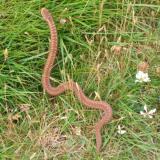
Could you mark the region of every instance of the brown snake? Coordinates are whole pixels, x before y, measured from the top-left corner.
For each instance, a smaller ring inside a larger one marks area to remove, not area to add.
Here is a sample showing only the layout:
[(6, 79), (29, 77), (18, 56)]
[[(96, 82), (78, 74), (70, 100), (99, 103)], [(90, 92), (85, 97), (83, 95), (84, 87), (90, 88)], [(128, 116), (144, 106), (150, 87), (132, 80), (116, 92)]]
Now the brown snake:
[(101, 129), (103, 126), (104, 125), (110, 121), (112, 117), (112, 109), (110, 105), (105, 102), (101, 101), (97, 101), (91, 100), (88, 98), (87, 98), (78, 84), (71, 80), (67, 82), (65, 82), (56, 87), (53, 87), (50, 82), (50, 74), (56, 57), (57, 51), (57, 33), (55, 25), (51, 14), (46, 8), (42, 8), (41, 11), (41, 13), (44, 19), (48, 24), (50, 30), (51, 38), (50, 47), (48, 56), (44, 69), (42, 77), (42, 84), (45, 91), (49, 94), (53, 96), (56, 96), (66, 91), (66, 90), (70, 90), (74, 92), (74, 93), (78, 98), (81, 103), (88, 107), (89, 107), (102, 110), (104, 111), (104, 114), (102, 118), (97, 122), (95, 126), (96, 136), (96, 145), (97, 151), (99, 151), (102, 143), (101, 133)]

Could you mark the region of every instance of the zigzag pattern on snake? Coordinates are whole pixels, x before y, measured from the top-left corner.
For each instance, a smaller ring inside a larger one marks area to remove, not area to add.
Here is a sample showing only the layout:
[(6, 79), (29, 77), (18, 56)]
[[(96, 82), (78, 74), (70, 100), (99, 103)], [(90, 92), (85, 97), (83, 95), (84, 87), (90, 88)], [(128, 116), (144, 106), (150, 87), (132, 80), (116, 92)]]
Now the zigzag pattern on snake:
[(96, 148), (99, 153), (102, 142), (101, 132), (101, 128), (111, 120), (112, 116), (112, 110), (111, 106), (107, 103), (103, 101), (96, 101), (92, 100), (85, 96), (84, 92), (78, 84), (71, 80), (67, 82), (65, 82), (56, 87), (53, 87), (50, 82), (50, 75), (57, 53), (57, 45), (58, 41), (57, 40), (57, 33), (55, 25), (51, 14), (46, 8), (42, 8), (41, 10), (41, 14), (46, 22), (47, 22), (50, 30), (51, 39), (50, 43), (50, 47), (48, 57), (44, 67), (42, 78), (42, 84), (45, 91), (49, 94), (53, 96), (57, 96), (66, 91), (69, 90), (73, 91), (75, 95), (79, 100), (82, 104), (88, 107), (102, 110), (103, 112), (104, 110), (104, 114), (101, 119), (97, 122), (95, 126), (96, 140)]

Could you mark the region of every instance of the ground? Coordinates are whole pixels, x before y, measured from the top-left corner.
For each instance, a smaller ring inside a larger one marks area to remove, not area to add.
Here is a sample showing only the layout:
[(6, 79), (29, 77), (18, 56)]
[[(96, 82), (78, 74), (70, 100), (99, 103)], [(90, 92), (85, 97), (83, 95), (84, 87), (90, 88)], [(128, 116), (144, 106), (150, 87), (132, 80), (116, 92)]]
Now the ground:
[[(136, 0), (132, 1), (126, 0), (101, 1), (95, 0), (54, 1), (48, 0), (27, 1), (5, 0), (1, 0), (0, 11), (0, 48), (1, 52), (0, 57), (0, 145), (0, 159), (4, 160), (17, 159), (28, 159), (33, 160), (48, 159), (73, 160), (77, 159), (96, 160), (136, 160), (158, 160), (160, 156), (160, 73), (160, 2), (155, 0)], [(47, 57), (50, 37), (48, 26), (42, 18), (39, 10), (43, 7), (48, 8), (53, 15), (57, 29), (59, 42), (58, 55), (51, 77), (52, 84), (55, 86), (69, 79), (74, 79), (83, 89), (85, 93), (89, 98), (108, 102), (113, 107), (113, 120), (102, 129), (103, 141), (103, 145), (100, 153), (96, 153), (95, 142), (94, 125), (103, 113), (83, 106), (71, 92), (66, 93), (56, 97), (49, 96), (42, 88), (41, 79), (44, 64)], [(147, 63), (148, 68), (147, 71), (150, 81), (148, 82), (139, 82), (135, 83), (138, 66), (143, 63)], [(141, 114), (146, 104), (148, 112), (144, 114)], [(155, 111), (153, 116), (149, 115), (153, 110)]]

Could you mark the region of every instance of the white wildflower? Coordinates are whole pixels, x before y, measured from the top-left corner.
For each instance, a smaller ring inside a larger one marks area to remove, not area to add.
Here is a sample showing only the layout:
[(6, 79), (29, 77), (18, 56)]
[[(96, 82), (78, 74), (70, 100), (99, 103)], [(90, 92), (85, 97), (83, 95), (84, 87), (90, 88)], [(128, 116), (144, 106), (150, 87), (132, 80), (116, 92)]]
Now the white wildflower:
[(148, 75), (148, 73), (145, 73), (141, 71), (138, 71), (136, 75), (136, 79), (135, 82), (141, 82), (139, 83), (146, 82), (150, 82), (151, 81)]
[(155, 115), (156, 109), (156, 108), (153, 109), (149, 111), (148, 112), (147, 105), (144, 106), (144, 111), (140, 111), (140, 114), (145, 117), (149, 116), (147, 117), (152, 118), (153, 118), (154, 113)]
[(121, 127), (119, 124), (118, 126), (118, 131), (117, 132), (122, 135), (126, 133), (126, 131), (127, 130), (121, 129), (125, 127)]

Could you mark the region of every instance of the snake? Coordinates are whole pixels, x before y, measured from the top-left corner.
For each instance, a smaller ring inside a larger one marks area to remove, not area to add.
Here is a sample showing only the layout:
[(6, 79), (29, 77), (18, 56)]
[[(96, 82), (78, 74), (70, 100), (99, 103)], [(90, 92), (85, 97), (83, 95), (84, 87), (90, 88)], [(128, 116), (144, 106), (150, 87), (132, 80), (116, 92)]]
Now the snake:
[(103, 101), (98, 101), (89, 99), (84, 93), (80, 86), (79, 86), (77, 82), (75, 82), (72, 80), (71, 79), (66, 82), (60, 84), (56, 87), (54, 87), (51, 85), (50, 78), (51, 71), (53, 67), (54, 62), (56, 58), (58, 48), (57, 50), (57, 47), (58, 43), (57, 32), (56, 28), (52, 15), (49, 11), (49, 10), (45, 8), (41, 8), (41, 14), (43, 18), (47, 23), (49, 27), (50, 33), (50, 41), (48, 55), (43, 71), (42, 76), (42, 86), (45, 92), (52, 96), (57, 96), (68, 90), (72, 91), (74, 94), (82, 104), (86, 106), (94, 109), (98, 109), (103, 111), (102, 118), (96, 123), (94, 127), (95, 131), (96, 139), (96, 151), (99, 152), (101, 148), (102, 143), (101, 128), (106, 124), (112, 119), (112, 107), (107, 103)]

